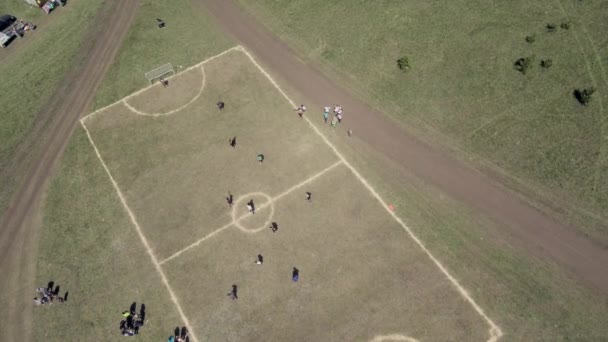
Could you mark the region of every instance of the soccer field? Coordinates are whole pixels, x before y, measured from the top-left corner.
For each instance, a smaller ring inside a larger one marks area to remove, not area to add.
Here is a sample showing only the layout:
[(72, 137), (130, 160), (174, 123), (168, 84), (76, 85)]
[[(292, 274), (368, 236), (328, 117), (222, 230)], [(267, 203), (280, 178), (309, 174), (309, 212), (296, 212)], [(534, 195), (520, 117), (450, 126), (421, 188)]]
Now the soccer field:
[[(400, 341), (432, 340), (451, 341), (500, 339), (502, 332), (440, 263), (393, 213), (365, 180), (332, 145), (325, 135), (336, 134), (332, 127), (312, 124), (309, 118), (321, 120), (321, 110), (310, 108), (301, 120), (294, 110), (295, 105), (242, 47), (236, 47), (169, 78), (169, 87), (151, 86), (82, 119), (82, 124), (119, 197), (185, 325), (191, 327), (191, 340)], [(238, 300), (231, 300), (226, 295), (234, 283), (238, 288)], [(244, 204), (252, 199), (256, 206), (256, 214), (250, 214)], [(294, 266), (300, 270), (299, 282), (293, 282), (291, 277)], [(232, 208), (224, 199), (230, 193), (235, 196)], [(227, 105), (221, 112), (214, 104), (221, 100)], [(254, 264), (258, 253), (264, 257), (263, 265)], [(276, 233), (269, 229), (271, 221), (278, 224)], [(234, 148), (227, 143), (234, 136), (237, 142)], [(263, 163), (257, 161), (259, 153), (265, 156)], [(313, 193), (310, 201), (305, 199), (306, 192)]]

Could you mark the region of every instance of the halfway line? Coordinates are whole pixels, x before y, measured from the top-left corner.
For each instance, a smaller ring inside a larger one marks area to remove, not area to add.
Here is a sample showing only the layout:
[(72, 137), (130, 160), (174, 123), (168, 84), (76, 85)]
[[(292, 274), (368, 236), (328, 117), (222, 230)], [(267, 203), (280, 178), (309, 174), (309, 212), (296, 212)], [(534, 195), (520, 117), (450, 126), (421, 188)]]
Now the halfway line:
[[(339, 165), (343, 163), (341, 159), (330, 166), (321, 171), (305, 180), (293, 186), (287, 190), (278, 195), (274, 197), (268, 202), (261, 205), (258, 210), (261, 210), (269, 206), (270, 204), (294, 191), (298, 188), (303, 186), (315, 180), (324, 174), (328, 172)], [(158, 264), (161, 265), (179, 256), (183, 253), (199, 245), (203, 242), (219, 233), (224, 230), (225, 230), (237, 222), (245, 218), (250, 216), (250, 214), (245, 214), (240, 217), (205, 236), (163, 260)]]

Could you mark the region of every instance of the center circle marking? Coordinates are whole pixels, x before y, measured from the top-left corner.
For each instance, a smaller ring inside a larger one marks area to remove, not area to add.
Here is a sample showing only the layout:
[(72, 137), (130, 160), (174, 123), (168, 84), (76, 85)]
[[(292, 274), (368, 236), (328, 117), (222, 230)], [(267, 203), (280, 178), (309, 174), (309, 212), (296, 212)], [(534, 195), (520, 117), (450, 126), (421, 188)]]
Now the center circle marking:
[[(262, 192), (253, 192), (241, 196), (236, 200), (232, 208), (232, 212), (231, 214), (233, 222), (236, 227), (243, 232), (251, 234), (259, 232), (266, 228), (270, 225), (275, 210), (274, 206), (274, 202), (271, 197), (267, 194)], [(270, 206), (270, 213), (267, 220), (261, 227), (255, 228), (248, 228), (242, 225), (240, 221), (249, 217), (247, 214), (241, 217), (237, 217), (239, 205), (244, 201), (253, 197), (262, 197), (268, 200), (255, 210), (260, 210)]]

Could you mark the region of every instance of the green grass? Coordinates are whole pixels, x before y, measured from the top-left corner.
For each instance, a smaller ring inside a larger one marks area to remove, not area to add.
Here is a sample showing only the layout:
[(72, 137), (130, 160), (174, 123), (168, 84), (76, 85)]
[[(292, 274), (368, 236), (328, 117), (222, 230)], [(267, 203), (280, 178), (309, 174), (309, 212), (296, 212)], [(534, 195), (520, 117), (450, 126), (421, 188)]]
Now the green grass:
[[(182, 325), (175, 308), (116, 195), (83, 130), (78, 128), (61, 162), (61, 167), (48, 192), (44, 212), (44, 224), (40, 234), (36, 284), (43, 287), (50, 279), (60, 284), (63, 291), (69, 291), (69, 303), (35, 308), (33, 340), (70, 340), (78, 336), (94, 341), (112, 340), (120, 337), (118, 327), (121, 313), (134, 301), (146, 303), (149, 322), (142, 328), (140, 340), (165, 340), (177, 325)], [(147, 84), (143, 72), (168, 62), (185, 67), (220, 52), (231, 45), (228, 41), (209, 25), (209, 19), (199, 11), (193, 11), (189, 1), (173, 1), (169, 3), (143, 0), (134, 23), (100, 90), (95, 105), (99, 107), (110, 103)], [(8, 107), (12, 112), (2, 112), (6, 117), (2, 129), (11, 133), (11, 139), (18, 140), (17, 127), (27, 130), (39, 106), (51, 93), (40, 91), (30, 96), (32, 89), (52, 89), (69, 69), (72, 55), (80, 43), (81, 33), (92, 16), (92, 9), (98, 7), (101, 2), (75, 1), (48, 17), (56, 19), (45, 32), (39, 28), (35, 41), (28, 45), (10, 65), (1, 64), (0, 71), (2, 75), (22, 82), (4, 82), (0, 87), (6, 87), (3, 99), (12, 99)], [(154, 24), (157, 17), (163, 18), (169, 26), (160, 32)], [(48, 61), (53, 59), (61, 60), (50, 69)], [(18, 122), (13, 123), (8, 119), (23, 120), (29, 117), (28, 123)], [(11, 5), (22, 4), (17, 0), (11, 0)], [(32, 298), (36, 295), (32, 288)]]
[(505, 234), (503, 229), (492, 221), (473, 212), (465, 206), (450, 199), (437, 190), (430, 188), (402, 170), (400, 166), (393, 164), (358, 141), (343, 136), (333, 140), (342, 152), (371, 182), (387, 202), (395, 206), (397, 214), (403, 218), (416, 234), (471, 294), (488, 315), (503, 329), (505, 341), (602, 341), (608, 334), (608, 328), (603, 322), (608, 312), (608, 304), (604, 296), (589, 289), (579, 283), (557, 265), (531, 257), (527, 253), (511, 243), (510, 237)]
[[(37, 23), (39, 19), (46, 15), (42, 10), (28, 4), (23, 1), (19, 0), (5, 0), (0, 5), (0, 15), (9, 14), (21, 19), (32, 22)], [(53, 17), (54, 16), (61, 11), (57, 11), (53, 13)]]
[[(468, 290), (489, 315), (501, 326), (506, 334), (504, 340), (597, 341), (608, 336), (603, 320), (608, 312), (608, 305), (603, 297), (588, 292), (551, 265), (525, 258), (524, 253), (504, 242), (499, 227), (470, 213), (466, 208), (415, 182), (406, 182), (397, 166), (378, 168), (390, 164), (356, 141), (356, 132), (352, 140), (331, 135), (338, 147), (372, 182), (389, 202), (396, 205), (397, 211)], [(135, 239), (107, 179), (80, 130), (70, 145), (58, 180), (53, 183), (45, 216), (47, 224), (40, 245), (45, 257), (39, 264), (38, 281), (41, 285), (53, 277), (75, 300), (64, 307), (41, 308), (36, 321), (41, 323), (34, 336), (41, 340), (45, 329), (59, 337), (64, 333), (55, 330), (80, 321), (68, 315), (86, 316), (87, 326), (78, 328), (101, 340), (116, 338), (106, 332), (117, 333), (113, 302), (99, 305), (93, 317), (74, 306), (80, 286), (94, 295), (95, 291), (105, 291), (107, 274), (116, 275), (115, 268), (123, 271), (125, 278), (110, 277), (120, 283), (116, 285), (128, 290), (114, 298), (117, 312), (131, 301), (156, 296), (158, 301), (146, 304), (165, 309), (169, 317), (156, 327), (150, 325), (142, 330), (154, 339), (164, 338), (165, 326), (175, 325), (173, 307), (163, 302), (167, 295), (151, 273), (148, 287), (140, 282), (131, 283), (131, 275), (142, 274), (131, 265), (140, 261), (143, 273), (148, 271), (149, 260)], [(157, 53), (155, 46), (138, 42), (134, 37), (146, 35), (149, 20), (161, 16), (170, 25), (181, 18), (170, 16), (174, 9), (167, 7), (159, 14), (152, 10), (144, 16), (140, 13), (135, 31), (130, 34), (131, 43), (125, 45), (110, 73), (96, 102), (97, 107), (111, 103), (146, 84), (143, 72), (173, 59), (161, 58), (149, 65), (147, 61)], [(204, 48), (206, 38), (198, 37), (202, 45), (176, 44), (172, 50), (162, 50), (176, 59), (189, 60), (182, 65), (193, 64), (223, 50), (223, 46), (212, 53)], [(110, 234), (126, 234), (127, 240), (134, 242), (134, 250), (115, 249), (112, 245)], [(96, 249), (70, 251), (74, 244), (60, 244), (57, 240), (64, 236)], [(208, 21), (194, 11), (186, 11), (185, 17), (201, 19), (183, 23), (190, 29)], [(89, 279), (76, 279), (67, 271), (68, 265), (77, 269)], [(526, 35), (536, 30), (538, 43), (544, 21), (540, 20), (533, 30), (521, 30)], [(334, 20), (344, 21), (351, 18), (336, 12), (330, 12), (337, 18), (323, 22), (326, 26)], [(372, 14), (381, 7), (389, 9), (397, 3), (387, 2), (381, 6), (366, 9)], [(408, 53), (415, 71), (422, 57)], [(392, 58), (385, 57), (390, 78), (403, 76), (392, 75)], [(174, 39), (173, 35), (160, 39), (160, 45), (171, 45)], [(199, 31), (213, 41), (214, 28), (208, 25), (209, 31)], [(600, 40), (602, 30), (589, 28), (590, 33)], [(189, 49), (197, 49), (199, 56), (191, 57), (184, 52)], [(353, 79), (357, 87), (372, 92), (363, 83)], [(600, 11), (589, 10), (585, 15), (600, 17)], [(93, 266), (79, 265), (81, 254), (87, 258), (83, 261)], [(418, 15), (412, 14), (402, 18), (405, 23)], [(96, 237), (93, 230), (99, 227), (104, 234)], [(512, 61), (508, 61), (504, 73), (510, 73)], [(399, 103), (390, 101), (387, 108), (397, 108)], [(48, 317), (41, 314), (47, 309), (54, 313)], [(554, 61), (553, 71), (558, 64), (556, 56), (550, 56)], [(297, 20), (290, 20), (290, 26), (299, 24)], [(385, 97), (369, 95), (376, 101)], [(89, 267), (101, 277), (91, 275)], [(98, 240), (96, 245), (89, 244), (93, 239)], [(363, 59), (360, 65), (369, 67)], [(108, 255), (115, 250), (121, 254)], [(149, 39), (158, 31), (152, 30)], [(426, 111), (409, 115), (423, 115)], [(93, 302), (100, 303), (96, 295)], [(69, 230), (72, 237), (64, 235)]]
[[(2, 50), (3, 56), (0, 65), (0, 75), (2, 79), (0, 83), (0, 122), (0, 169), (9, 169), (14, 167), (11, 157), (16, 147), (24, 140), (33, 124), (35, 117), (56, 90), (65, 74), (79, 63), (77, 52), (92, 20), (101, 6), (101, 1), (74, 1), (64, 8), (59, 8), (47, 17), (41, 10), (34, 8), (19, 0), (5, 0), (0, 3), (0, 13), (9, 13), (17, 17), (40, 24), (36, 32), (28, 32), (22, 40), (16, 41), (7, 48)], [(22, 170), (15, 170), (10, 176), (4, 177), (0, 182), (0, 210), (4, 208), (9, 197), (18, 182), (18, 177)]]
[[(606, 54), (605, 18), (601, 1), (523, 1), (495, 2), (473, 1), (393, 1), (369, 2), (305, 0), (299, 1), (262, 0), (256, 2), (241, 0), (242, 4), (304, 56), (318, 63), (341, 83), (359, 91), (378, 107), (395, 116), (402, 123), (468, 156), (481, 157), (480, 166), (501, 170), (512, 176), (514, 182), (534, 189), (531, 193), (546, 205), (566, 208), (566, 217), (573, 221), (585, 218), (580, 225), (584, 232), (601, 241), (608, 242), (605, 213), (608, 209), (608, 189), (606, 144), (608, 96), (604, 89), (608, 83)], [(591, 104), (586, 107), (579, 105), (572, 96), (573, 88), (594, 86), (598, 89)], [(513, 69), (513, 64), (519, 57), (535, 56), (535, 65), (525, 76)], [(411, 68), (406, 74), (397, 69), (397, 59), (404, 55), (409, 57)], [(537, 65), (544, 58), (551, 58), (554, 64), (549, 70)], [(546, 23), (557, 23), (557, 32), (548, 33), (545, 28)], [(571, 21), (570, 30), (559, 29), (559, 23)], [(525, 36), (536, 34), (535, 43), (526, 43)]]
[[(164, 1), (142, 0), (137, 16), (113, 65), (106, 76), (96, 97), (94, 107), (99, 108), (112, 103), (148, 85), (144, 73), (170, 62), (174, 67), (176, 72), (180, 71), (179, 66), (186, 68), (236, 45), (218, 32), (211, 24), (211, 19), (202, 13), (198, 7), (188, 0)], [(156, 25), (156, 18), (160, 18), (166, 22), (166, 28), (158, 29)]]
[[(134, 302), (146, 304), (148, 322), (141, 330), (140, 335), (146, 340), (164, 341), (172, 332), (174, 327), (182, 324), (163, 284), (129, 219), (83, 130), (78, 129), (64, 155), (62, 166), (51, 185), (46, 203), (44, 225), (40, 237), (36, 283), (37, 287), (46, 286), (47, 282), (52, 280), (62, 288), (61, 295), (67, 290), (69, 294), (67, 303), (34, 307), (33, 341), (73, 340), (76, 335), (92, 341), (112, 340), (120, 337), (118, 326), (124, 312)], [(32, 298), (37, 294), (32, 288)]]

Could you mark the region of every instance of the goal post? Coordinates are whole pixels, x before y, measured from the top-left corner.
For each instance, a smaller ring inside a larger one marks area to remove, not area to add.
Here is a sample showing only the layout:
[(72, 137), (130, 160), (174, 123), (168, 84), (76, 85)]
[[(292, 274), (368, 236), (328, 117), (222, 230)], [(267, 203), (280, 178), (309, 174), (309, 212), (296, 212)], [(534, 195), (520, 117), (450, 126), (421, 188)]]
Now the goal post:
[(162, 78), (168, 77), (176, 74), (173, 67), (170, 62), (166, 64), (145, 73), (145, 76), (148, 80), (150, 84), (152, 84)]

